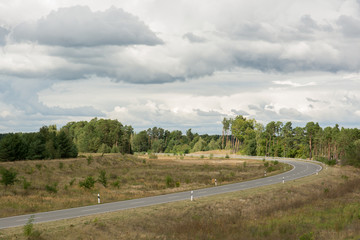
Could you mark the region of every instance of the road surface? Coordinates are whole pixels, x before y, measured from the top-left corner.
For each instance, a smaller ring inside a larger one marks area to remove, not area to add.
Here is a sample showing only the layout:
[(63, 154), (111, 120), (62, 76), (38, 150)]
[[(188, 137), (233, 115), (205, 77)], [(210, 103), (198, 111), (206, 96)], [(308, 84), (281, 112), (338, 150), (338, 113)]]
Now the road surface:
[[(118, 211), (128, 209), (148, 206), (185, 200), (190, 200), (191, 192), (187, 191), (188, 192), (182, 192), (163, 195), (130, 200), (80, 207), (46, 212), (24, 215), (2, 218), (0, 218), (0, 229), (1, 229), (25, 225), (31, 216), (35, 216), (33, 223), (39, 223), (73, 218), (95, 214)], [(318, 164), (305, 161), (298, 161), (287, 159), (278, 159), (272, 158), (272, 160), (277, 160), (292, 165), (293, 169), (284, 173), (272, 176), (249, 181), (207, 188), (203, 189), (193, 190), (193, 197), (195, 198), (204, 197), (237, 191), (269, 185), (293, 180), (315, 174), (323, 168)], [(233, 155), (230, 158), (242, 158), (244, 157)], [(213, 156), (218, 158), (218, 155)]]

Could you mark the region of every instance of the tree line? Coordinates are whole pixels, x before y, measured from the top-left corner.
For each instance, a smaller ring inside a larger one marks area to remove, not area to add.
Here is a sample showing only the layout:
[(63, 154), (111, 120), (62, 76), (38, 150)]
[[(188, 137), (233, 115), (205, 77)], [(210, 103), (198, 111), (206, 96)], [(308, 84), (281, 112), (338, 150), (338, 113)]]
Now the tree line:
[(41, 127), (38, 133), (20, 133), (0, 134), (0, 161), (12, 161), (26, 159), (46, 159), (76, 157), (79, 152), (120, 153), (149, 152), (178, 153), (182, 154), (201, 151), (221, 149), (228, 149), (235, 153), (247, 155), (298, 158), (305, 158), (335, 163), (340, 161), (344, 164), (360, 166), (360, 130), (342, 128), (338, 126), (321, 128), (318, 123), (308, 122), (305, 127), (294, 127), (290, 121), (285, 123), (272, 121), (264, 125), (253, 119), (247, 119), (240, 115), (233, 119), (224, 118), (222, 122), (223, 128), (222, 135), (194, 134), (190, 128), (183, 134), (180, 130), (169, 131), (162, 128), (155, 127), (135, 133), (131, 126), (123, 125), (117, 120), (95, 118), (90, 121), (69, 122), (58, 131), (55, 125)]
[[(356, 128), (352, 129), (342, 128), (337, 124), (333, 127), (329, 127), (321, 128), (318, 123), (309, 122), (303, 127), (293, 127), (291, 122), (282, 123), (281, 121), (271, 121), (265, 126), (253, 119), (247, 119), (242, 116), (238, 116), (234, 119), (230, 119), (224, 118), (223, 122), (222, 147), (230, 149), (234, 152), (238, 152), (247, 155), (298, 158), (306, 158), (331, 163), (341, 162), (343, 164), (347, 164), (360, 166), (360, 130)], [(228, 135), (230, 131), (232, 135)]]

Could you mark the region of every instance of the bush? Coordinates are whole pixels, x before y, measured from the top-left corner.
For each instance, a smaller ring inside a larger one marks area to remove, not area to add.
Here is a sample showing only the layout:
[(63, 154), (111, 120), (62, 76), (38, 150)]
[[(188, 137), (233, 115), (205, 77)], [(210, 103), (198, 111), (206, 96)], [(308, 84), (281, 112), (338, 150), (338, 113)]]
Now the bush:
[(30, 181), (29, 183), (24, 177), (22, 178), (23, 180), (22, 184), (23, 182), (23, 189), (25, 190), (29, 189), (29, 188), (31, 185)]
[(166, 179), (166, 187), (168, 187), (169, 189), (169, 187), (173, 188), (175, 186), (175, 182), (171, 176), (167, 176)]
[(87, 164), (90, 165), (93, 160), (92, 154), (91, 156), (90, 154), (87, 158)]
[(11, 185), (12, 185), (17, 181), (16, 176), (17, 178), (17, 172), (11, 168), (11, 169), (8, 170), (4, 168), (2, 168), (1, 170), (0, 168), (0, 172), (2, 176), (2, 178), (0, 182), (6, 186)]
[(226, 154), (225, 158), (228, 159), (230, 158), (228, 154)]
[(97, 181), (103, 185), (105, 187), (107, 187), (107, 181), (106, 172), (105, 170), (101, 170)]
[(74, 177), (69, 183), (70, 186), (72, 186), (76, 179)]
[(64, 165), (63, 162), (59, 162), (59, 169), (63, 169)]
[(114, 187), (119, 188), (120, 186), (120, 182), (121, 181), (117, 180), (112, 183), (110, 184)]
[(88, 176), (84, 181), (80, 181), (79, 184), (80, 187), (84, 187), (85, 188), (90, 189), (94, 187), (96, 181), (95, 180), (92, 176)]
[(53, 185), (46, 185), (45, 188), (47, 192), (52, 193), (57, 193), (58, 189), (57, 191), (57, 185), (59, 184), (55, 183), (51, 184)]
[(158, 156), (156, 154), (152, 153), (150, 153), (148, 157), (150, 158), (148, 159), (158, 159)]

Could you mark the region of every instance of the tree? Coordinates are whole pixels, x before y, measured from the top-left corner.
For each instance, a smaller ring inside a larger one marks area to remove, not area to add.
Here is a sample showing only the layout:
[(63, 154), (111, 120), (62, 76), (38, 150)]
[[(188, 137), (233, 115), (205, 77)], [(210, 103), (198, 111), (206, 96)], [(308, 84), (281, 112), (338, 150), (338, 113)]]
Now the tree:
[(1, 168), (0, 171), (1, 176), (2, 174), (2, 178), (0, 182), (6, 186), (7, 187), (9, 185), (13, 185), (17, 180), (17, 172), (15, 170), (11, 169), (9, 169)]
[(27, 150), (26, 145), (21, 135), (22, 134), (15, 134), (11, 133), (7, 135), (0, 141), (0, 161), (13, 161), (25, 159), (25, 158), (27, 154)]
[(76, 146), (71, 139), (66, 130), (61, 130), (58, 136), (59, 155), (60, 155), (61, 158), (65, 158), (76, 157), (78, 153)]
[(150, 148), (149, 137), (147, 133), (147, 131), (142, 131), (137, 134), (134, 134), (133, 138), (132, 139), (132, 150), (135, 152), (147, 152)]
[(305, 127), (305, 133), (307, 137), (309, 145), (309, 159), (312, 160), (312, 141), (314, 136), (316, 132), (317, 131), (316, 126), (314, 122), (308, 122)]

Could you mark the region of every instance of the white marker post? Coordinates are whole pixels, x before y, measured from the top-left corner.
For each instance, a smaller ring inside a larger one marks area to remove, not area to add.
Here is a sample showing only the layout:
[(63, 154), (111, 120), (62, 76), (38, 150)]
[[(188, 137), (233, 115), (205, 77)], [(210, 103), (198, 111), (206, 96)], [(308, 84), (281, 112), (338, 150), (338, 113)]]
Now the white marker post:
[(98, 194), (98, 204), (100, 204), (100, 194)]
[(317, 170), (316, 170), (316, 174), (317, 176), (319, 171)]
[(284, 176), (283, 178), (283, 185), (285, 183)]
[(215, 186), (217, 186), (217, 180), (215, 178)]
[(191, 198), (190, 198), (192, 202), (193, 200), (193, 191), (191, 191)]
[(265, 170), (264, 172), (264, 177), (268, 176), (267, 175), (267, 172)]

